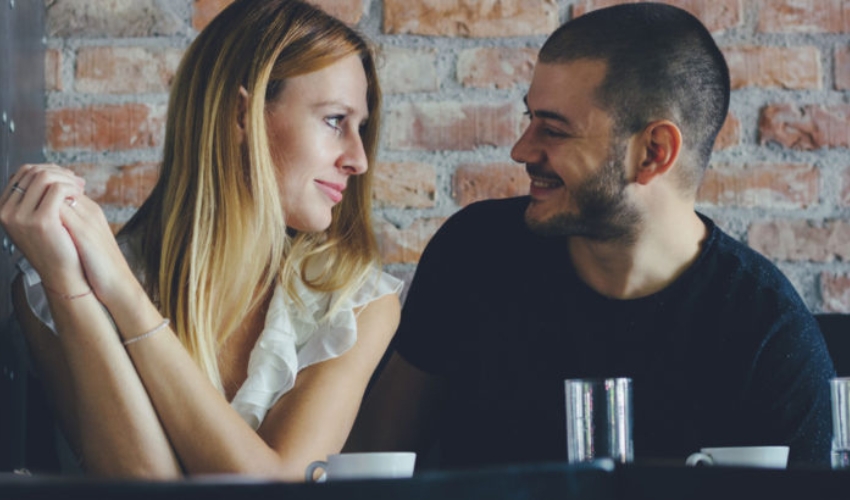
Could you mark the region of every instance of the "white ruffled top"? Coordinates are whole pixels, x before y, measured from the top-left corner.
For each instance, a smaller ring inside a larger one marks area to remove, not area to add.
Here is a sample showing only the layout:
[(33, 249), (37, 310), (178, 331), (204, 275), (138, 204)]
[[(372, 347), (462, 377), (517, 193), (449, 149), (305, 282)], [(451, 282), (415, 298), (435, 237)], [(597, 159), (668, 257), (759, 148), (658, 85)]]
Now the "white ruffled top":
[[(253, 429), (257, 429), (268, 411), (281, 397), (293, 387), (299, 371), (311, 365), (340, 356), (353, 346), (357, 338), (357, 313), (362, 307), (383, 296), (401, 291), (404, 282), (376, 268), (360, 287), (346, 295), (337, 295), (343, 292), (325, 293), (310, 289), (302, 282), (295, 283), (301, 306), (286, 294), (282, 286), (278, 285), (273, 294), (265, 320), (265, 326), (250, 354), (247, 378), (232, 400), (231, 405)], [(55, 327), (40, 277), (27, 260), (21, 259), (17, 265), (24, 275), (26, 298), (33, 313), (55, 333)], [(119, 238), (119, 246), (139, 279), (143, 280), (139, 267), (140, 261), (138, 247), (126, 238)], [(330, 306), (338, 300), (342, 301), (334, 309), (333, 315), (327, 315)]]

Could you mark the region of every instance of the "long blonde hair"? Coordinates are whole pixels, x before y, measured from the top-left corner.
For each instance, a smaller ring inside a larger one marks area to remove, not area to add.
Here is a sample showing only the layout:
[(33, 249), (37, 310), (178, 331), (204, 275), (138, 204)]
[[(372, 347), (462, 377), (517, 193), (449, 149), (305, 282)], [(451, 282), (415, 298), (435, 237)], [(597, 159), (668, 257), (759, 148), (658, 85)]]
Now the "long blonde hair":
[[(379, 257), (372, 229), (370, 192), (372, 167), (365, 174), (351, 177), (344, 201), (334, 207), (331, 227), (319, 234), (296, 233), (287, 229), (266, 130), (264, 107), (280, 93), (288, 78), (317, 71), (351, 54), (359, 54), (367, 76), (369, 120), (361, 133), (370, 168), (374, 164), (379, 126), (380, 95), (373, 55), (362, 37), (343, 23), (312, 6), (298, 0), (237, 0), (216, 17), (197, 37), (186, 52), (176, 75), (169, 104), (161, 175), (150, 196), (121, 232), (141, 235), (145, 285), (164, 316), (171, 318), (178, 337), (204, 372), (221, 391), (222, 384), (216, 356), (221, 346), (279, 281), (296, 302), (294, 283), (298, 278), (317, 291), (347, 290), (363, 280)], [(244, 111), (244, 142), (239, 141), (240, 87), (248, 91), (247, 107)]]

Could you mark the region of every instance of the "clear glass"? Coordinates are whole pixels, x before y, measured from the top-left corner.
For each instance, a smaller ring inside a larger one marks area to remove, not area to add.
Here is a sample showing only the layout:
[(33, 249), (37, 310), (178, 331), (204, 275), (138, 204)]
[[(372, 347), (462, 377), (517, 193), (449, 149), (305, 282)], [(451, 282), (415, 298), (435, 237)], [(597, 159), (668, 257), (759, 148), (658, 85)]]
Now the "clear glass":
[(633, 420), (632, 399), (632, 381), (628, 378), (613, 378), (609, 379), (569, 379), (565, 381), (567, 428), (567, 462), (574, 463), (592, 461), (602, 458), (609, 458), (619, 463), (632, 462), (634, 455), (632, 435)]
[(839, 377), (830, 379), (833, 432), (831, 459), (832, 469), (845, 469), (850, 468), (850, 377)]

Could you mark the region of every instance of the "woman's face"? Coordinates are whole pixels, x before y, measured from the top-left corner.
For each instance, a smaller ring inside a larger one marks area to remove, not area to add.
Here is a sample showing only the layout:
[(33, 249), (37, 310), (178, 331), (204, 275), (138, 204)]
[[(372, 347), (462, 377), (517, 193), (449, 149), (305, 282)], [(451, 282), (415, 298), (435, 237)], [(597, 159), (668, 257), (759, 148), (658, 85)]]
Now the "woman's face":
[(324, 231), (332, 222), (331, 208), (342, 200), (350, 177), (366, 172), (368, 164), (360, 133), (368, 117), (367, 94), (368, 85), (363, 65), (358, 55), (350, 55), (321, 70), (288, 79), (279, 95), (266, 105), (266, 121), (273, 160), (278, 172), (278, 179), (287, 227), (306, 232)]

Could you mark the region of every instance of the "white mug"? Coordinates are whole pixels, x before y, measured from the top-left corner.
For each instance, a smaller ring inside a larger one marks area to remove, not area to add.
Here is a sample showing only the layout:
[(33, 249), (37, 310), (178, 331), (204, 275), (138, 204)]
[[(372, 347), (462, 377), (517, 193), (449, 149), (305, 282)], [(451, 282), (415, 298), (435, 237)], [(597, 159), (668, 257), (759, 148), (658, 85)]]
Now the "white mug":
[[(305, 482), (316, 482), (340, 480), (388, 478), (408, 478), (413, 475), (416, 456), (415, 452), (370, 452), (366, 453), (346, 453), (329, 455), (325, 461), (315, 461), (309, 464), (305, 472)], [(317, 470), (325, 471), (318, 479), (314, 477)]]
[(743, 447), (726, 447), (702, 448), (699, 452), (691, 454), (686, 461), (686, 465), (690, 466), (701, 465), (709, 465), (782, 469), (786, 469), (789, 450), (789, 446), (747, 446)]

